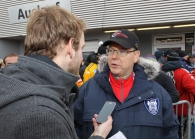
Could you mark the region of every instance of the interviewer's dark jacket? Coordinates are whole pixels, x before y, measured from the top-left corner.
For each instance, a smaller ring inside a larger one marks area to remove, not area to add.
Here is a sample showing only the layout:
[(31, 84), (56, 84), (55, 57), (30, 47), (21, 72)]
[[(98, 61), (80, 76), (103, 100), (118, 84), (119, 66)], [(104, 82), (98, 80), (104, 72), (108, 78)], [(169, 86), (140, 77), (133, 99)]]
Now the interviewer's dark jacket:
[[(0, 79), (0, 85), (1, 83), (0, 92), (0, 139), (78, 139), (74, 128), (73, 117), (71, 112), (69, 108), (73, 101), (75, 93), (71, 93), (71, 89), (75, 84), (78, 79), (78, 76), (65, 72), (61, 69), (53, 62), (49, 58), (39, 55), (37, 55), (32, 58), (24, 56), (19, 56), (18, 63), (6, 66), (5, 68), (1, 70)], [(94, 136), (93, 139), (104, 139), (98, 136)]]

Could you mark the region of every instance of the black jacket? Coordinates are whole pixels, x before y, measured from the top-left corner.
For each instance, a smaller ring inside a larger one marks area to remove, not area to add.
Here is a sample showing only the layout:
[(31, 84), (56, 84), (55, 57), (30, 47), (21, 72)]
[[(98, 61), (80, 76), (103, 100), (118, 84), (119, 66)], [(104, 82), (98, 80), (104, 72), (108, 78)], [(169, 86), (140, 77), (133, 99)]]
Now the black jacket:
[(179, 100), (179, 94), (174, 84), (171, 79), (167, 74), (162, 71), (159, 73), (159, 74), (154, 80), (164, 88), (169, 94), (171, 98), (173, 103), (178, 102)]

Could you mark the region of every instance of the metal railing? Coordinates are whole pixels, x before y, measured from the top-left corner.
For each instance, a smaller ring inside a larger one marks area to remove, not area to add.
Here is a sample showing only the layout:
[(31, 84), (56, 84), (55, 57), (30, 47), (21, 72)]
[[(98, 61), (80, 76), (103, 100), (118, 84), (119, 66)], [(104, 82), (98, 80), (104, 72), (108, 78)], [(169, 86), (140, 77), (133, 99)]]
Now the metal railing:
[(178, 107), (181, 106), (180, 114), (179, 116), (181, 116), (181, 136), (182, 134), (181, 138), (182, 137), (181, 139), (185, 138), (184, 137), (183, 135), (184, 135), (183, 131), (184, 127), (183, 122), (184, 124), (183, 120), (184, 122), (184, 105), (186, 104), (188, 108), (187, 124), (187, 139), (191, 139), (191, 127), (192, 121), (195, 121), (195, 120), (191, 120), (194, 119), (195, 119), (195, 116), (193, 115), (191, 115), (191, 109), (192, 111), (191, 107), (190, 102), (186, 100), (182, 100), (176, 103), (173, 103), (173, 105), (175, 108), (175, 113), (177, 118), (178, 118)]

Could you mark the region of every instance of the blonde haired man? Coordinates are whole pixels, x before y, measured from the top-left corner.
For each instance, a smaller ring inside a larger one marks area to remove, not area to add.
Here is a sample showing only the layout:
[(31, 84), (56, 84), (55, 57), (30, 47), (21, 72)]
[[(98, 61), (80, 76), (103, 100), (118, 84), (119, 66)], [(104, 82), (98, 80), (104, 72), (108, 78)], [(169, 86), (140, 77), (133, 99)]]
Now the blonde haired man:
[[(0, 138), (25, 139), (76, 139), (77, 137), (74, 127), (72, 114), (69, 108), (73, 102), (75, 93), (70, 91), (78, 79), (77, 75), (82, 57), (82, 49), (85, 45), (84, 36), (85, 23), (83, 21), (59, 6), (53, 6), (51, 7), (47, 7), (43, 9), (34, 11), (28, 22), (25, 43), (25, 56), (19, 56), (17, 63), (6, 67), (2, 70), (0, 81), (3, 88), (0, 88), (0, 124)], [(96, 117), (92, 119), (95, 131), (92, 134), (92, 138), (101, 139), (106, 137), (111, 128), (112, 118), (108, 116), (108, 120), (104, 123), (100, 125), (96, 122), (97, 115), (93, 115)]]

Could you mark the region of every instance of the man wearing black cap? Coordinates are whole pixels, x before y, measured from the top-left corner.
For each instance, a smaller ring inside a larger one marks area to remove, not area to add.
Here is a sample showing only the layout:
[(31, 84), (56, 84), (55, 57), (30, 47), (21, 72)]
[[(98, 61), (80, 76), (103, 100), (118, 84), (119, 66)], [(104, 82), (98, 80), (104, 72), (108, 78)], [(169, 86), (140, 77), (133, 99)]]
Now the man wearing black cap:
[(182, 50), (182, 51), (179, 52), (179, 60), (181, 64), (183, 67), (184, 68), (190, 72), (192, 72), (194, 68), (191, 66), (189, 61), (188, 60), (189, 56), (187, 52)]
[(160, 64), (156, 62), (157, 67), (149, 63), (150, 60), (140, 57), (140, 51), (138, 50), (139, 42), (138, 38), (136, 34), (125, 29), (122, 29), (112, 34), (110, 40), (104, 42), (103, 46), (108, 46), (107, 53), (108, 59), (107, 63), (103, 68), (100, 60), (98, 67), (98, 71), (95, 76), (83, 85), (80, 89), (79, 96), (74, 105), (75, 127), (76, 127), (77, 135), (82, 139), (88, 138), (93, 130), (93, 126), (90, 120), (94, 113), (99, 113), (102, 107), (106, 101), (112, 101), (116, 102), (116, 106), (112, 114), (113, 120), (113, 127), (108, 137), (112, 136), (120, 131), (129, 139), (149, 139), (153, 138), (155, 139), (159, 138), (168, 139), (178, 139), (178, 121), (175, 116), (172, 105), (171, 99), (168, 93), (159, 85), (153, 80), (158, 74), (160, 68)]

